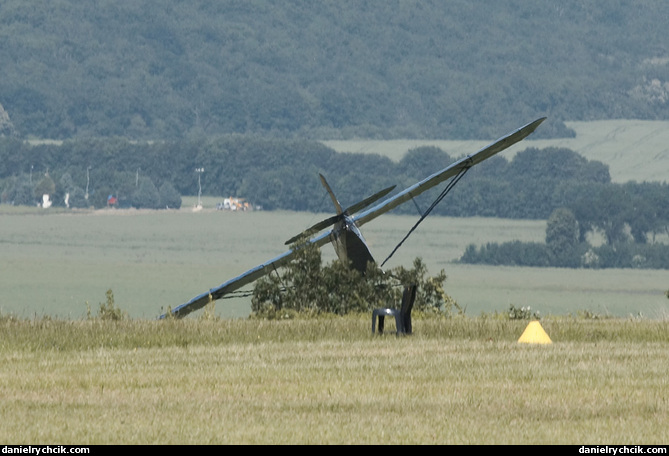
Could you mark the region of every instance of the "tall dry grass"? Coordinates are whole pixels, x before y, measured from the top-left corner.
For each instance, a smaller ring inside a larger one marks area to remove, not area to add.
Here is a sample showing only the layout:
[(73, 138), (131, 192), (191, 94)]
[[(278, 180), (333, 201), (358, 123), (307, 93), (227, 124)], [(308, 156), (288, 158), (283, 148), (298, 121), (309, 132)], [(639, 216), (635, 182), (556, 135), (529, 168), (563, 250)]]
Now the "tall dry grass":
[(0, 327), (0, 441), (17, 444), (58, 443), (85, 444), (346, 443), (549, 444), (664, 444), (669, 436), (668, 404), (669, 344), (667, 321), (548, 319), (541, 322), (554, 343), (550, 345), (528, 345), (515, 342), (528, 322), (492, 318), (415, 319), (412, 337), (371, 336), (369, 316), (314, 320), (268, 321), (244, 320), (126, 321), (23, 319), (3, 317)]

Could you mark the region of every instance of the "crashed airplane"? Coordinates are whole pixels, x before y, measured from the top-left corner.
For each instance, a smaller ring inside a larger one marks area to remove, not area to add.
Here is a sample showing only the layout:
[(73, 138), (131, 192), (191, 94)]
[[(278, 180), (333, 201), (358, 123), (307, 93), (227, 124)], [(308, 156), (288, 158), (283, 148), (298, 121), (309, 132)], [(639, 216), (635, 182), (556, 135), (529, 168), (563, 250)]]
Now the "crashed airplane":
[[(450, 178), (452, 179), (435, 203), (425, 212), (412, 230), (428, 215), (431, 210), (461, 178), (470, 168), (515, 144), (530, 135), (547, 118), (541, 117), (500, 138), (482, 149), (461, 159), (402, 191), (378, 202), (394, 190), (394, 186), (385, 189), (347, 208), (343, 209), (324, 177), (320, 175), (321, 182), (329, 194), (336, 209), (336, 214), (287, 241), (286, 244), (292, 244), (298, 241), (313, 244), (320, 247), (329, 242), (332, 243), (339, 259), (364, 273), (368, 263), (374, 260), (359, 228), (363, 225), (445, 181)], [(181, 318), (202, 308), (213, 300), (218, 300), (270, 273), (289, 262), (295, 256), (295, 250), (291, 249), (286, 252), (231, 279), (193, 298), (189, 301), (172, 309), (158, 318), (164, 319), (168, 317)], [(324, 233), (316, 234), (328, 228)]]

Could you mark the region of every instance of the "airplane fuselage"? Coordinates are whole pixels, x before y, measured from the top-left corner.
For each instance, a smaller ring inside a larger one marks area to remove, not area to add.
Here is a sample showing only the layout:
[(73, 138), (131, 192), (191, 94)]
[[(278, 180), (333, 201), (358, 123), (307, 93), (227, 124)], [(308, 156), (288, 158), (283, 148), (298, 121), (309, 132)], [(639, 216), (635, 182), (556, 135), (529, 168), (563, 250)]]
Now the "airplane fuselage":
[(351, 267), (363, 273), (366, 271), (368, 262), (375, 262), (371, 254), (362, 234), (356, 224), (348, 215), (344, 215), (341, 220), (336, 223), (330, 234), (330, 240), (340, 261), (346, 264), (350, 263)]

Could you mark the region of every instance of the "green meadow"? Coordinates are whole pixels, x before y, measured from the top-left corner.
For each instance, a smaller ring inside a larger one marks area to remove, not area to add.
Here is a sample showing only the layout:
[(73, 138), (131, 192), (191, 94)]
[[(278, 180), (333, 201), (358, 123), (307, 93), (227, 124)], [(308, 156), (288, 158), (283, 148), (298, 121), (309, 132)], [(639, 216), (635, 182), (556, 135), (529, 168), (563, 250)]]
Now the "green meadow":
[[(72, 319), (85, 317), (88, 308), (96, 309), (109, 288), (113, 291), (116, 304), (133, 318), (154, 318), (170, 306), (174, 307), (285, 251), (284, 241), (323, 218), (324, 214), (285, 212), (227, 212), (214, 210), (215, 199), (210, 199), (201, 212), (193, 212), (188, 200), (180, 211), (109, 210), (73, 212), (50, 212), (35, 208), (2, 208), (0, 238), (2, 290), (0, 297), (0, 313), (23, 317), (48, 316)], [(633, 269), (597, 270), (499, 267), (454, 264), (469, 243), (502, 242), (516, 240), (541, 242), (545, 235), (545, 221), (434, 217), (427, 219), (386, 265), (410, 265), (415, 257), (421, 256), (432, 273), (445, 269), (447, 291), (471, 317), (486, 312), (503, 312), (511, 306), (522, 307), (528, 306), (544, 315), (563, 315), (585, 311), (605, 316), (663, 318), (669, 313), (669, 302), (663, 293), (669, 288), (666, 271)], [(388, 214), (362, 227), (363, 232), (377, 261), (383, 261), (416, 221), (416, 217)], [(246, 317), (250, 309), (249, 298), (218, 300), (215, 311), (222, 317)], [(324, 261), (334, 260), (333, 248), (326, 246), (322, 249)]]

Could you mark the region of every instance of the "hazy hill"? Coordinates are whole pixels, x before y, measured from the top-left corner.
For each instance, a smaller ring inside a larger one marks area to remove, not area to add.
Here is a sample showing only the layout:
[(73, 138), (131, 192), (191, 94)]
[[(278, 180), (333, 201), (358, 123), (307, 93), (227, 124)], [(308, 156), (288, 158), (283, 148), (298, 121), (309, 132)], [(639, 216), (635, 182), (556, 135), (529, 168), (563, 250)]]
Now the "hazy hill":
[(570, 135), (562, 122), (619, 118), (669, 120), (669, 51), (666, 38), (669, 2), (644, 0), (533, 2), (514, 0), (447, 1), (357, 0), (254, 0), (86, 0), (0, 1), (0, 101), (14, 125), (10, 130), (24, 137), (122, 136), (132, 138), (169, 138), (237, 132), (279, 136), (300, 136), (320, 139), (363, 138), (491, 138), (544, 114), (551, 118), (539, 135)]

